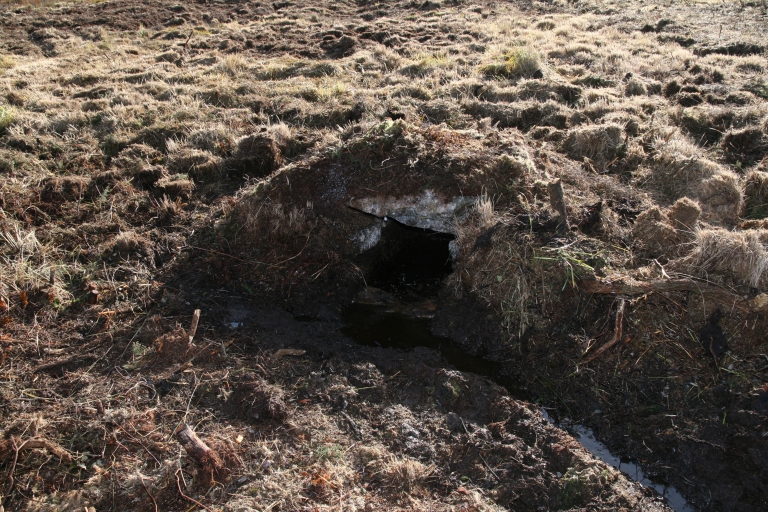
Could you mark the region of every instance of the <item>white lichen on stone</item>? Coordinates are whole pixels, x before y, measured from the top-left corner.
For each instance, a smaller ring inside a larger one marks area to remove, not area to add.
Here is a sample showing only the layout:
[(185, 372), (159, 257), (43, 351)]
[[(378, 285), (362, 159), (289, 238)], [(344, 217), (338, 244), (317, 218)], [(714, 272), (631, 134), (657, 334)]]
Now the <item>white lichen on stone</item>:
[(382, 221), (378, 221), (373, 224), (361, 230), (353, 235), (350, 239), (357, 244), (358, 249), (361, 253), (377, 245), (381, 238), (382, 225)]

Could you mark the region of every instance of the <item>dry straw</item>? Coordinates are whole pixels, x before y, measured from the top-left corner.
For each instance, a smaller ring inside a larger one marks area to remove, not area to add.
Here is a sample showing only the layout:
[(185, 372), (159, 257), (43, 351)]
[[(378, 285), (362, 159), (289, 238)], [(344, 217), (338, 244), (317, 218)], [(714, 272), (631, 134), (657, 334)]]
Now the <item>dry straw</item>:
[(692, 253), (681, 262), (683, 267), (688, 269), (692, 273), (706, 276), (709, 272), (729, 276), (733, 276), (738, 282), (755, 288), (762, 289), (768, 284), (768, 251), (765, 246), (768, 239), (768, 230), (728, 231), (721, 229), (701, 229), (696, 232), (695, 247)]

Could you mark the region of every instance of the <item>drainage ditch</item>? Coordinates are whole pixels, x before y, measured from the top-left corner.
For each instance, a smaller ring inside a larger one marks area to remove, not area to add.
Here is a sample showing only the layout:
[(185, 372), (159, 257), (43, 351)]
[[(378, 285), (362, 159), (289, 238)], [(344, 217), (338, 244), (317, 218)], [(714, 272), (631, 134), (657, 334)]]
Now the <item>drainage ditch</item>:
[[(395, 221), (385, 220), (382, 227), (381, 238), (378, 244), (361, 255), (360, 264), (368, 270), (366, 278), (367, 287), (350, 306), (343, 311), (342, 318), (345, 324), (341, 332), (356, 342), (364, 345), (394, 348), (407, 351), (417, 347), (425, 347), (438, 351), (446, 362), (459, 370), (484, 376), (504, 387), (516, 398), (530, 400), (522, 386), (507, 376), (501, 375), (499, 363), (468, 353), (448, 339), (431, 333), (430, 324), (436, 308), (435, 301), (438, 291), (452, 271), (449, 244), (454, 235), (405, 226)], [(617, 457), (602, 443), (598, 441), (591, 430), (581, 425), (560, 425), (573, 435), (597, 458), (621, 471), (634, 480), (657, 491), (675, 512), (695, 512), (676, 488), (665, 482), (647, 477), (640, 466), (630, 459)], [(550, 422), (555, 423), (545, 411), (544, 415)]]

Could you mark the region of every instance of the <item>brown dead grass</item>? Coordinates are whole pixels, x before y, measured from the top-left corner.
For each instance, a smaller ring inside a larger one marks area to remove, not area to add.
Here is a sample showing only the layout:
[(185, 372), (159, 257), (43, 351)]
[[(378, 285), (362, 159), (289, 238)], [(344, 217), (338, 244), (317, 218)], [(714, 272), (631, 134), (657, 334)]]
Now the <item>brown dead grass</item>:
[(695, 248), (687, 257), (680, 261), (681, 267), (686, 269), (692, 274), (705, 276), (711, 273), (717, 274), (727, 279), (732, 278), (739, 284), (745, 285), (756, 288), (762, 288), (766, 286), (768, 275), (768, 231), (762, 230), (734, 231), (728, 231), (720, 229), (701, 229), (696, 232)]
[(575, 129), (569, 132), (563, 144), (570, 157), (579, 159), (586, 157), (596, 161), (600, 166), (604, 166), (615, 159), (620, 146), (623, 140), (623, 128), (615, 124), (607, 125), (591, 126)]
[(668, 136), (658, 139), (655, 145), (656, 153), (649, 172), (648, 181), (655, 188), (673, 200), (686, 196), (700, 201), (705, 216), (708, 220), (731, 224), (735, 222), (741, 210), (741, 187), (736, 174), (703, 156), (703, 151), (684, 137), (674, 133)]
[[(394, 153), (402, 170), (427, 165), (426, 172), (471, 168), (499, 193), (480, 196), (466, 218), (456, 219), (457, 253), (452, 289), (478, 297), (501, 315), (509, 339), (519, 339), (533, 324), (543, 334), (577, 279), (603, 271), (622, 275), (662, 254), (688, 274), (727, 282), (746, 294), (766, 290), (765, 135), (768, 131), (763, 56), (699, 55), (659, 33), (638, 33), (647, 15), (621, 8), (621, 16), (552, 5), (546, 17), (532, 21), (514, 6), (441, 4), (432, 11), (392, 10), (365, 24), (371, 38), (362, 38), (360, 13), (349, 14), (344, 6), (287, 6), (259, 15), (254, 3), (245, 17), (229, 9), (175, 28), (161, 24), (178, 14), (169, 3), (157, 25), (116, 31), (113, 24), (63, 19), (73, 2), (57, 7), (46, 0), (1, 0), (0, 4), (26, 7), (8, 17), (6, 47), (20, 47), (18, 54), (0, 56), (3, 84), (0, 147), (0, 334), (6, 419), (0, 429), (5, 439), (31, 428), (80, 454), (104, 451), (108, 470), (84, 455), (71, 468), (31, 452), (17, 470), (17, 483), (41, 511), (88, 506), (111, 489), (126, 508), (152, 507), (148, 496), (173, 495), (160, 509), (193, 506), (178, 496), (174, 471), (188, 462), (169, 452), (170, 425), (192, 416), (206, 439), (229, 454), (248, 482), (227, 498), (182, 487), (205, 502), (292, 509), (331, 509), (357, 489), (356, 472), (343, 446), (334, 460), (318, 460), (316, 449), (340, 430), (321, 410), (323, 397), (285, 392), (302, 369), (279, 381), (260, 374), (242, 383), (212, 362), (230, 347), (217, 331), (191, 350), (175, 318), (187, 315), (193, 298), (175, 288), (190, 244), (205, 245), (191, 273), (214, 276), (216, 285), (252, 287), (258, 280), (235, 254), (242, 232), (258, 224), (267, 236), (256, 240), (278, 262), (294, 256), (326, 226), (311, 212), (314, 190), (294, 203), (268, 200), (254, 207), (248, 224), (231, 226), (226, 215), (249, 194), (251, 182), (270, 177), (288, 182), (291, 170), (324, 159), (329, 168), (360, 157), (384, 175)], [(382, 445), (377, 456), (357, 454), (386, 488), (373, 503), (383, 510), (401, 509), (409, 495), (414, 509), (441, 508), (450, 500), (429, 485), (441, 469)], [(545, 182), (562, 176), (570, 213), (575, 220), (603, 199), (599, 230), (550, 239)], [(233, 426), (212, 419), (236, 395), (243, 410), (281, 425), (261, 438), (247, 433), (252, 423)], [(746, 4), (737, 15), (718, 5), (723, 41), (764, 40), (748, 21), (755, 8)], [(711, 24), (697, 25), (686, 4), (664, 5), (664, 15), (689, 28), (701, 44), (709, 42)], [(336, 58), (311, 46), (336, 29), (354, 39), (353, 53)], [(303, 271), (301, 257), (280, 269), (267, 268), (273, 283)], [(180, 378), (161, 407), (148, 390), (157, 383)], [(489, 156), (500, 140), (513, 139), (522, 151)], [(249, 371), (276, 371), (259, 355)], [(201, 356), (201, 368), (176, 368), (192, 356)], [(32, 374), (33, 368), (71, 357), (71, 361)], [(748, 231), (737, 229), (740, 214), (753, 219)], [(567, 477), (592, 481), (591, 472)], [(142, 320), (159, 311), (161, 321)]]
[(746, 178), (744, 188), (744, 217), (755, 219), (763, 218), (768, 215), (768, 173), (761, 171), (752, 171)]

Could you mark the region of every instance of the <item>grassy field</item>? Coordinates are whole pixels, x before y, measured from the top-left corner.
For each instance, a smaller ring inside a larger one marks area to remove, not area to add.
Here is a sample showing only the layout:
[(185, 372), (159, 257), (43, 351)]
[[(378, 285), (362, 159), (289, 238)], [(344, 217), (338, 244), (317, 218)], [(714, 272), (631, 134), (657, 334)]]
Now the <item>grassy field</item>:
[[(438, 228), (455, 236), (453, 270), (441, 288), (433, 328), (501, 366), (505, 375), (525, 384), (526, 396), (563, 420), (588, 424), (609, 445), (680, 489), (698, 510), (758, 510), (768, 506), (768, 348), (763, 334), (768, 324), (768, 70), (765, 3), (700, 1), (310, 2), (0, 1), (0, 9), (0, 432), (1, 510), (452, 510), (664, 510), (653, 494), (593, 458), (566, 433), (545, 422), (537, 408), (482, 378), (453, 370), (432, 350), (408, 352), (357, 346), (340, 334), (340, 312), (366, 284), (369, 271), (355, 238), (380, 221), (358, 213), (373, 204), (462, 205)], [(173, 434), (186, 423), (219, 455), (197, 461)], [(188, 333), (195, 309), (203, 311), (197, 332)], [(567, 224), (555, 203), (559, 178)]]

